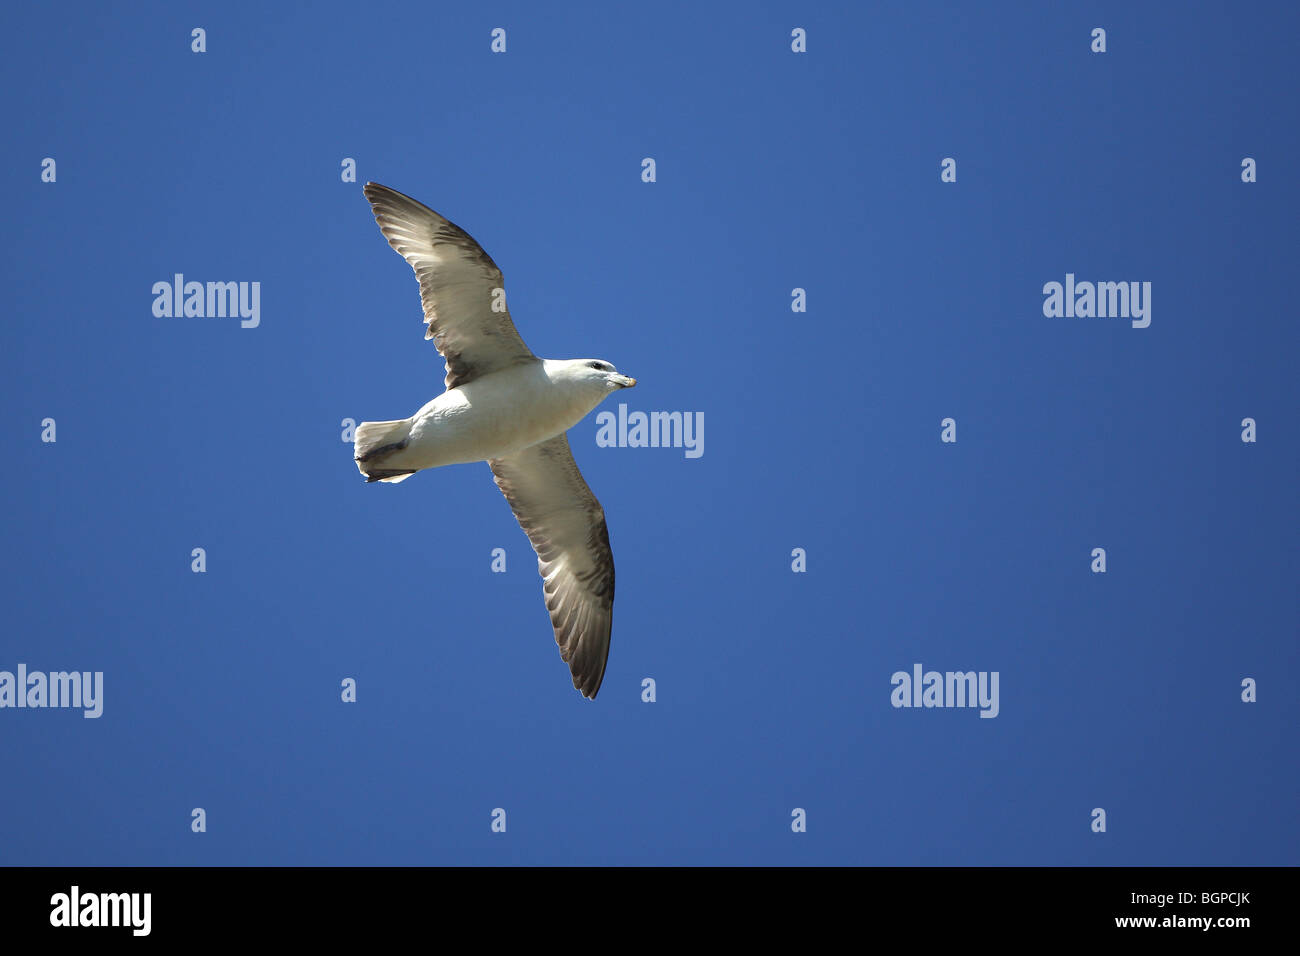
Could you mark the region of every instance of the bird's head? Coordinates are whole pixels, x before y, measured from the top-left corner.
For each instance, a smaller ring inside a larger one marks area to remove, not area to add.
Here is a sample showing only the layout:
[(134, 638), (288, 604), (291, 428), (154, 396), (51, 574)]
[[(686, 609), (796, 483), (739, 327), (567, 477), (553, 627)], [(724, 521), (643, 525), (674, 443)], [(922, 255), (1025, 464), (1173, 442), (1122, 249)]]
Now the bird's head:
[(600, 386), (606, 392), (612, 392), (619, 389), (632, 387), (637, 384), (636, 379), (620, 374), (610, 362), (594, 359), (580, 359), (570, 363), (572, 375), (586, 383)]

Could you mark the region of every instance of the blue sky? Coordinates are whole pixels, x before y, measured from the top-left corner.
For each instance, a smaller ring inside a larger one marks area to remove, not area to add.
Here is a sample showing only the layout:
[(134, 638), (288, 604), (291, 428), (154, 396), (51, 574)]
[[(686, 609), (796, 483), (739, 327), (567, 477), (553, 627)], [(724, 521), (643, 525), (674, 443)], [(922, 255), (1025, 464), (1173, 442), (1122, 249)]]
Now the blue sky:
[[(0, 396), (9, 428), (0, 670), (103, 672), (103, 712), (0, 708), (0, 864), (1297, 864), (1297, 825), (1296, 372), (1295, 8), (1281, 4), (883, 4), (581, 5), (216, 5), (27, 5), (4, 14), (6, 244)], [(424, 340), (415, 278), (378, 232), (360, 188), (369, 179), (411, 194), (466, 228), (503, 268), (518, 331), (539, 356), (605, 358), (641, 382), (602, 408), (703, 414), (705, 449), (597, 447), (594, 414), (569, 432), (576, 459), (606, 511), (618, 574), (612, 653), (598, 700), (578, 696), (553, 641), (531, 550), (483, 464), (436, 469), (395, 486), (362, 483), (341, 422), (402, 418), (442, 391), (442, 361)], [(260, 282), (260, 319), (155, 317), (151, 286), (178, 273), (191, 280)], [(923, 669), (999, 673), (999, 710), (891, 707), (891, 674)], [(1150, 282), (1151, 322), (1044, 316), (1044, 284), (1076, 280)], [(1106, 53), (1090, 52), (1092, 28), (1106, 29)], [(506, 549), (507, 573), (491, 573), (492, 549)], [(793, 28), (807, 30), (807, 53), (791, 52)], [(1256, 160), (1258, 182), (1242, 183), (1242, 158)]]

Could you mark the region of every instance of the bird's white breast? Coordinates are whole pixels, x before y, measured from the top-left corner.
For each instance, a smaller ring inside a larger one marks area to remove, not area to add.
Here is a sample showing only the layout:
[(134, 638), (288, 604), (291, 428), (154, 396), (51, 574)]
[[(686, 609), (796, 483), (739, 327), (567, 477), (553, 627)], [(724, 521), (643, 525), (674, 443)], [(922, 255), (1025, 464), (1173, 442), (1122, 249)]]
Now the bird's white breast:
[(424, 406), (414, 417), (408, 448), (402, 453), (403, 465), (425, 468), (505, 457), (529, 446), (548, 439), (572, 427), (598, 403), (601, 396), (570, 381), (548, 375), (544, 363), (538, 361), (495, 372), (448, 391)]

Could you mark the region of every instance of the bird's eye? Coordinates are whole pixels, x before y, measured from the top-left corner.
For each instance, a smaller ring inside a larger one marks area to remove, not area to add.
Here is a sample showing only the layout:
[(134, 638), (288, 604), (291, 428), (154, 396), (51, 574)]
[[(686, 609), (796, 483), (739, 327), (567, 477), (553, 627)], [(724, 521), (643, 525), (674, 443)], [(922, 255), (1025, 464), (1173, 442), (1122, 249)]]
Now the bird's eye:
[(605, 369), (601, 363), (597, 362), (590, 362), (588, 367), (598, 370), (604, 371)]

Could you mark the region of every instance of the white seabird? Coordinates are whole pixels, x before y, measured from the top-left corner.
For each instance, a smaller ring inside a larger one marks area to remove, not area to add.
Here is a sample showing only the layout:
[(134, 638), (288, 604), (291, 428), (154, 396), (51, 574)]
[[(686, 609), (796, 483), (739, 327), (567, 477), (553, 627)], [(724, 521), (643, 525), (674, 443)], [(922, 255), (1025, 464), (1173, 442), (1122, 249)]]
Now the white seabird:
[(406, 420), (360, 423), (355, 434), (354, 457), (367, 482), (398, 483), (418, 471), (450, 464), (486, 461), (537, 555), (546, 603), (561, 656), (570, 666), (574, 687), (594, 700), (604, 675), (610, 642), (615, 575), (604, 512), (576, 467), (565, 433), (612, 392), (637, 384), (607, 362), (595, 359), (553, 360), (536, 358), (520, 338), (505, 307), (502, 272), (469, 234), (423, 204), (380, 184), (367, 183), (363, 189), (383, 235), (414, 269), (420, 285), (427, 334), (446, 361), (445, 391)]

